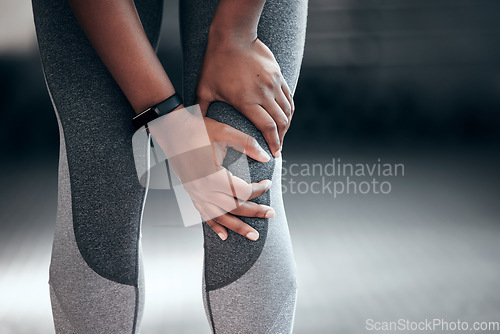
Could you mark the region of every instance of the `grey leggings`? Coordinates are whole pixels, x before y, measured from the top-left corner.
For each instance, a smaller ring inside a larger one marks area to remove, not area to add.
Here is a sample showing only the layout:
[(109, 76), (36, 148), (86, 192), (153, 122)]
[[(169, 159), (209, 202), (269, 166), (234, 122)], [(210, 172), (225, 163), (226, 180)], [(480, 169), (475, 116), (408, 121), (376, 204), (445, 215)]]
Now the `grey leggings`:
[[(137, 180), (131, 141), (134, 130), (131, 120), (134, 113), (126, 98), (97, 55), (78, 24), (66, 0), (32, 0), (37, 35), (46, 82), (53, 103), (60, 129), (59, 192), (57, 221), (50, 268), (49, 283), (56, 333), (137, 333), (143, 308), (143, 271), (141, 259), (140, 230), (146, 191)], [(271, 190), (254, 201), (272, 205), (277, 215), (272, 219), (241, 218), (259, 231), (260, 239), (254, 243), (230, 231), (228, 239), (224, 242), (203, 222), (205, 256), (204, 260), (203, 293), (206, 312), (213, 333), (288, 333), (292, 331), (297, 289), (291, 244), (281, 196), (281, 159), (273, 159), (266, 164), (256, 163), (249, 158), (251, 182), (269, 179), (274, 181)], [(259, 37), (273, 52), (292, 91), (297, 81), (304, 46), (307, 0), (268, 0), (259, 23)], [(196, 85), (204, 53), (209, 25), (217, 4), (214, 0), (181, 0), (180, 13), (184, 60), (183, 89), (185, 105), (193, 105)], [(255, 137), (263, 147), (267, 146), (261, 134), (248, 120), (229, 105), (217, 101), (210, 106), (208, 116), (237, 128)], [(162, 14), (162, 0), (135, 0), (136, 6), (151, 44), (157, 46)], [(236, 176), (239, 172), (238, 167), (231, 163), (237, 156), (237, 152), (229, 151), (225, 163)]]

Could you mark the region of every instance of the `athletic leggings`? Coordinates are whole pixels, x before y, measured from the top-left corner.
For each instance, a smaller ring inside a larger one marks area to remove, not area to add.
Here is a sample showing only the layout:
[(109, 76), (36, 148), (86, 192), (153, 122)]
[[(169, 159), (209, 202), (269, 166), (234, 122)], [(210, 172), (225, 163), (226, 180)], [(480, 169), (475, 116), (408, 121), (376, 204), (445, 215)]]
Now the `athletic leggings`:
[[(56, 333), (111, 334), (138, 333), (143, 306), (144, 293), (140, 238), (141, 218), (147, 190), (140, 185), (137, 176), (132, 148), (133, 126), (131, 122), (134, 112), (126, 98), (103, 64), (77, 22), (66, 0), (32, 0), (34, 19), (45, 78), (59, 124), (60, 144), (57, 221), (49, 273), (49, 286)], [(231, 231), (227, 240), (223, 241), (204, 223), (204, 267), (202, 283), (205, 309), (213, 333), (288, 333), (292, 331), (297, 288), (291, 244), (281, 194), (281, 159), (273, 159), (266, 164), (247, 159), (250, 166), (250, 183), (272, 178), (273, 184), (269, 191), (253, 201), (270, 205), (276, 210), (276, 216), (270, 219), (239, 217), (259, 231), (260, 239), (251, 241)], [(307, 0), (268, 0), (261, 16), (258, 32), (259, 37), (273, 52), (293, 92), (298, 78), (304, 45), (307, 8)], [(208, 29), (217, 5), (215, 0), (180, 0), (180, 15), (184, 61), (183, 90), (185, 105), (194, 104), (196, 86), (206, 46)], [(240, 113), (224, 102), (211, 103), (208, 116), (251, 135), (270, 153), (261, 133)], [(156, 49), (162, 18), (162, 0), (135, 0), (137, 9), (150, 42)], [(236, 159), (238, 152), (229, 150), (224, 163), (236, 175), (241, 175)]]

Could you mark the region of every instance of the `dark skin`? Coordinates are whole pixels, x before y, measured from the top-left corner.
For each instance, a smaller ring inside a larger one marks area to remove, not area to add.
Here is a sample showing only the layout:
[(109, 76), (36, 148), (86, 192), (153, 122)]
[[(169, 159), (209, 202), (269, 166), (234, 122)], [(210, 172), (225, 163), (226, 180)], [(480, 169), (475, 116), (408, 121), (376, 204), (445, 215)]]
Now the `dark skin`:
[(164, 100), (176, 92), (170, 80), (147, 38), (134, 4), (132, 0), (68, 0), (74, 13), (85, 33), (107, 68), (126, 96), (136, 113), (140, 113), (149, 107)]
[[(279, 158), (284, 136), (290, 124), (294, 109), (292, 95), (270, 50), (257, 37), (257, 25), (266, 0), (221, 0), (211, 25), (207, 49), (197, 89), (197, 100), (204, 116), (210, 103), (214, 101), (223, 101), (232, 105), (254, 123), (263, 134), (274, 156)], [(82, 28), (107, 68), (124, 93), (137, 114), (173, 95), (175, 90), (146, 35), (132, 0), (68, 0)], [(195, 203), (198, 210), (205, 216), (207, 210), (220, 213), (209, 215), (207, 222), (222, 239), (227, 238), (226, 227), (253, 240), (258, 239), (258, 232), (232, 214), (253, 217), (274, 216), (274, 211), (267, 206), (246, 204), (228, 212), (223, 209), (224, 203), (214, 203), (214, 195), (209, 193), (202, 196), (211, 199), (209, 207), (203, 207), (203, 200)], [(253, 138), (229, 126), (204, 117), (209, 139), (214, 141), (224, 132), (224, 141), (232, 141), (245, 149), (245, 153), (262, 162), (270, 160), (260, 154), (261, 149)], [(271, 187), (268, 180), (250, 184), (241, 184), (242, 180), (231, 175), (233, 183), (241, 186), (250, 197), (240, 199), (245, 201), (267, 191)], [(214, 156), (224, 155), (226, 148), (213, 144)], [(190, 193), (191, 198), (198, 198), (202, 195)], [(174, 139), (169, 144), (176, 144)]]
[(279, 158), (284, 136), (289, 127), (294, 110), (294, 105), (291, 91), (282, 75), (278, 64), (269, 48), (257, 38), (257, 26), (265, 1), (261, 0), (221, 0), (218, 6), (210, 28), (207, 48), (201, 72), (197, 90), (197, 101), (200, 105), (202, 112), (206, 112), (210, 103), (214, 101), (222, 101), (231, 105), (248, 118), (262, 133), (273, 155)]

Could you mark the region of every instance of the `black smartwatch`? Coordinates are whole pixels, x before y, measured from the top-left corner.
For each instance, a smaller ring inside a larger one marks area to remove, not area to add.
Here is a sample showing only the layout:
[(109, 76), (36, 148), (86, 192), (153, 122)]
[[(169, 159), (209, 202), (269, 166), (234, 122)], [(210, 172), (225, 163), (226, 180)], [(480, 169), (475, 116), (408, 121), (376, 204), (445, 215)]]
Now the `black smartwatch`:
[(171, 96), (165, 100), (152, 107), (151, 107), (134, 117), (132, 121), (136, 129), (138, 129), (145, 125), (147, 129), (147, 124), (157, 118), (165, 115), (171, 112), (183, 103), (182, 99), (179, 94), (175, 93), (175, 94)]

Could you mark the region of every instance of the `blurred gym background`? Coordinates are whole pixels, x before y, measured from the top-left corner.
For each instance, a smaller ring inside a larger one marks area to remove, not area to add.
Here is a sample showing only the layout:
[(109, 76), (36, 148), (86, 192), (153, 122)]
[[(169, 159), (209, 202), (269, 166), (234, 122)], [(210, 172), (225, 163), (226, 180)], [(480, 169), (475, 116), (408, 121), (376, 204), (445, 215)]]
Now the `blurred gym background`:
[[(499, 203), (500, 135), (500, 2), (493, 0), (310, 0), (308, 31), (302, 71), (295, 97), (297, 110), (285, 143), (284, 168), (293, 164), (331, 163), (333, 157), (347, 163), (373, 164), (378, 161), (405, 164), (405, 175), (388, 179), (392, 185), (390, 194), (324, 194), (286, 192), (284, 196), (298, 268), (300, 288), (294, 333), (366, 333), (366, 320), (383, 321), (441, 319), (448, 321), (500, 321), (500, 245)], [(0, 171), (0, 333), (53, 333), (47, 283), (51, 241), (56, 216), (58, 133), (55, 116), (43, 80), (29, 1), (2, 0), (0, 7)], [(147, 284), (146, 307), (143, 324), (143, 333), (209, 333), (201, 301), (202, 230), (183, 228), (175, 201), (170, 191), (150, 191), (144, 218), (143, 237)], [(176, 1), (165, 1), (163, 30), (158, 54), (176, 87), (180, 87), (182, 55), (180, 49)], [(319, 176), (297, 176), (295, 181), (310, 184)], [(498, 329), (480, 333), (500, 333)]]

